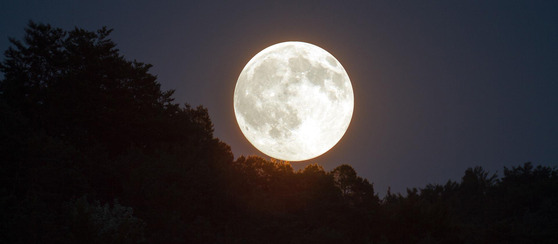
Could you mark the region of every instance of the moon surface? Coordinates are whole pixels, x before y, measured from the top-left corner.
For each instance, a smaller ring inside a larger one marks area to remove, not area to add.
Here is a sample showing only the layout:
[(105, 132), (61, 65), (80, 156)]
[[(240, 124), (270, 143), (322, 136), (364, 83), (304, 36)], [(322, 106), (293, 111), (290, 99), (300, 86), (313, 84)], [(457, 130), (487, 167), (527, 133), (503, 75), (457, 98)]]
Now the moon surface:
[(354, 106), (354, 96), (352, 86), (348, 74), (338, 60), (332, 55), (320, 47), (308, 43), (291, 41), (279, 43), (266, 48), (254, 56), (246, 65), (240, 74), (234, 92), (234, 110), (237, 121), (242, 132), (251, 144), (263, 153), (277, 159), (289, 161), (302, 161), (317, 157), (326, 152), (339, 142), (349, 126), (352, 117)]

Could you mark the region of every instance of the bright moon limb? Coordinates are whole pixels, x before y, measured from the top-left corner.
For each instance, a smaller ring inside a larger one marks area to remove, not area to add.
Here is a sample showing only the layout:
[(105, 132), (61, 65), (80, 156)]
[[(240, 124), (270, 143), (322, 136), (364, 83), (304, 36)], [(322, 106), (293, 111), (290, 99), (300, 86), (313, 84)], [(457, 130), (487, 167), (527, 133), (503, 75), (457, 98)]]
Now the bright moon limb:
[(326, 152), (339, 142), (349, 126), (354, 107), (354, 96), (352, 86), (348, 74), (338, 60), (332, 55), (320, 47), (308, 43), (291, 41), (275, 44), (263, 50), (254, 56), (246, 65), (240, 74), (234, 92), (234, 110), (239, 127), (250, 143), (263, 153), (271, 157), (288, 161), (302, 161), (317, 157)]

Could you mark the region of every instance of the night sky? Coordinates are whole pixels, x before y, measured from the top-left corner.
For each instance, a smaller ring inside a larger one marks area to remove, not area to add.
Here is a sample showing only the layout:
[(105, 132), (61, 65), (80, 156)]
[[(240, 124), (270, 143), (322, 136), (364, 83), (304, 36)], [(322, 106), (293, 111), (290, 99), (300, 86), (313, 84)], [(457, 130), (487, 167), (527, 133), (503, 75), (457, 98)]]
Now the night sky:
[(103, 26), (115, 29), (111, 36), (125, 57), (154, 65), (151, 72), (157, 76), (164, 89), (175, 89), (176, 103), (207, 106), (215, 127), (215, 136), (231, 146), (235, 157), (254, 154), (265, 156), (252, 147), (239, 130), (233, 112), (233, 93), (237, 78), (245, 64), (259, 51), (275, 43), (286, 41), (304, 41), (320, 46), (335, 56), (343, 65), (350, 76), (355, 94), (355, 110), (348, 131), (338, 144), (327, 153), (309, 162), (292, 163), (298, 169), (310, 163), (318, 163), (328, 171), (343, 163), (351, 164), (359, 175), (374, 183), (376, 191), (383, 195), (390, 185), (393, 192), (404, 192), (406, 187), (423, 187), (429, 183), (445, 183), (448, 179), (459, 180), (466, 168), (476, 166), (501, 174), (504, 166), (516, 166), (528, 161), (554, 167), (558, 166), (558, 3), (554, 1), (368, 1), (301, 1), (268, 3), (261, 1), (149, 1), (1, 1), (0, 6), (0, 51), (9, 48), (8, 36), (21, 39), (29, 19), (67, 29), (76, 26), (93, 31)]

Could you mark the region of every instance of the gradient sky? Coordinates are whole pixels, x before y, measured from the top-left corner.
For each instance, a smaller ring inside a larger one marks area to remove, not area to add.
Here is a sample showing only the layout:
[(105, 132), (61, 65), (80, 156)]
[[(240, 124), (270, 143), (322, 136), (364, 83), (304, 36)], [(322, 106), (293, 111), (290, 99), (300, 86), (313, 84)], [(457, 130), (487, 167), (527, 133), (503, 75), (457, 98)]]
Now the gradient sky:
[[(29, 1), (0, 1), (0, 51), (9, 47), (8, 37), (22, 38), (27, 21), (32, 20), (68, 29), (76, 26), (90, 30), (106, 26), (114, 29), (112, 37), (126, 58), (153, 64), (152, 72), (165, 89), (175, 89), (176, 102), (207, 106), (215, 127), (215, 135), (231, 146), (235, 156), (255, 154), (264, 156), (251, 146), (241, 133), (235, 120), (232, 101), (235, 83), (244, 65), (259, 51), (275, 43), (294, 40), (312, 43), (325, 49), (339, 60), (350, 75), (355, 95), (355, 109), (351, 125), (342, 140), (325, 155), (310, 161), (330, 170), (343, 163), (351, 164), (359, 174), (374, 183), (376, 191), (383, 195), (390, 185), (393, 192), (404, 192), (406, 187), (423, 187), (429, 183), (445, 183), (448, 179), (459, 180), (468, 167), (479, 166), (501, 175), (504, 166), (516, 166), (528, 161), (555, 167), (558, 163), (558, 1), (371, 1), (277, 1), (273, 3), (260, 1)], [(292, 163), (298, 169), (310, 162)]]

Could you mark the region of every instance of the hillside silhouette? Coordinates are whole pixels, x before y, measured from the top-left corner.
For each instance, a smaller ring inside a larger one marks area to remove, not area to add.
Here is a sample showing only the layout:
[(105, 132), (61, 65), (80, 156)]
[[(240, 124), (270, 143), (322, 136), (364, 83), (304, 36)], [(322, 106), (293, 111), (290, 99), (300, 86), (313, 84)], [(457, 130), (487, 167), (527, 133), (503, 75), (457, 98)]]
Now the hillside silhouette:
[(13, 38), (0, 66), (3, 78), (0, 82), (0, 243), (558, 243), (558, 169), (528, 163), (504, 169), (502, 177), (492, 174), (479, 167), (468, 168), (460, 181), (409, 189), (405, 195), (390, 193), (379, 199), (371, 182), (360, 177), (350, 165), (343, 164), (328, 172), (314, 163), (296, 172), (288, 162), (269, 160), (255, 156), (234, 158), (229, 146), (213, 136), (213, 125), (206, 108), (173, 103), (172, 91), (163, 91), (155, 76), (149, 73), (150, 65), (124, 58), (109, 37), (112, 30), (106, 28), (90, 31), (78, 28), (68, 31), (48, 25), (30, 22), (21, 41)]

